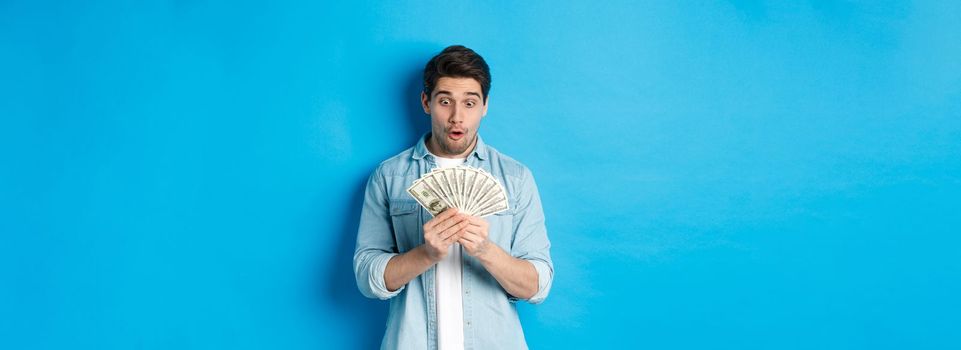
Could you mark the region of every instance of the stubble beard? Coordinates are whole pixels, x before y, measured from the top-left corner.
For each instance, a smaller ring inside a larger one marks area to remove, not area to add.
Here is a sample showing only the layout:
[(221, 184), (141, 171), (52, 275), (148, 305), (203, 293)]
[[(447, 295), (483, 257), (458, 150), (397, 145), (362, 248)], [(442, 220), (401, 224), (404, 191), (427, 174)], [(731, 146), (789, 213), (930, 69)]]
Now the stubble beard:
[(474, 145), (476, 138), (476, 133), (467, 135), (461, 138), (461, 142), (452, 141), (444, 134), (441, 139), (438, 143), (442, 151), (448, 155), (459, 155), (467, 151), (470, 147)]

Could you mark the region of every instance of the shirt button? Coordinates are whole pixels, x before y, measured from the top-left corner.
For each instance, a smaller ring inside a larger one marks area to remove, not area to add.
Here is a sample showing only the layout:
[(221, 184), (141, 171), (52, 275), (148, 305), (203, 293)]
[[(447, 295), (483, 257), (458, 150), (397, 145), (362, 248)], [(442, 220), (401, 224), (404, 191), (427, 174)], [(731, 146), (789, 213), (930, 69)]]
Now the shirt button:
[(471, 322), (470, 321), (466, 321), (468, 322), (466, 323), (468, 327), (471, 326)]

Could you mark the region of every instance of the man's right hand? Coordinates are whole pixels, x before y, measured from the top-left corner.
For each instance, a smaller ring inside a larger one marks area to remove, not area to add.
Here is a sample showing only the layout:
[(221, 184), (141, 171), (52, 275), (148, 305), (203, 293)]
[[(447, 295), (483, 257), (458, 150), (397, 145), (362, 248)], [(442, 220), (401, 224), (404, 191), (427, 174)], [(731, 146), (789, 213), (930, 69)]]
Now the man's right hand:
[(466, 215), (459, 214), (457, 208), (449, 208), (423, 225), (423, 229), (425, 242), (424, 247), (429, 258), (435, 262), (439, 261), (447, 255), (449, 246), (458, 241), (465, 231), (469, 224)]

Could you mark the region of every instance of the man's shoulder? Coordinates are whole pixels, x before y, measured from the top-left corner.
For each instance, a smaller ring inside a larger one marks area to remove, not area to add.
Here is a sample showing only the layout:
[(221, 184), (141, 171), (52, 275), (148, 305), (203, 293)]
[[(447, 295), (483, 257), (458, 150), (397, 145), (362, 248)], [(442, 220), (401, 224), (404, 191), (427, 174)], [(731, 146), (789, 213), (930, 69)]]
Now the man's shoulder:
[(410, 147), (395, 155), (390, 157), (383, 161), (375, 168), (374, 173), (387, 177), (403, 175), (408, 173), (410, 169), (414, 164), (412, 161), (413, 154), (415, 150), (415, 147)]
[(488, 156), (491, 162), (492, 166), (497, 166), (504, 175), (520, 179), (532, 175), (528, 167), (516, 159), (501, 152), (489, 145), (487, 145), (488, 151)]

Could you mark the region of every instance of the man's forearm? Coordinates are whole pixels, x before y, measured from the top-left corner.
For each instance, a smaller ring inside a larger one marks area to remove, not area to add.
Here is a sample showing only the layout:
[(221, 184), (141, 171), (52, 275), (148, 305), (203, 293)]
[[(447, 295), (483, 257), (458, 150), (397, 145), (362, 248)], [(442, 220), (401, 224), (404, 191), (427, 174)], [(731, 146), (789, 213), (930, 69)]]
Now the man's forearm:
[(424, 246), (421, 245), (405, 253), (393, 257), (389, 260), (385, 270), (384, 278), (387, 289), (392, 292), (397, 290), (414, 278), (421, 274), (437, 262), (431, 260), (424, 250)]
[(537, 293), (538, 289), (538, 274), (534, 266), (528, 261), (516, 258), (512, 256), (495, 244), (489, 243), (489, 247), (485, 253), (477, 257), (482, 264), (508, 293), (515, 297), (523, 299), (529, 299)]

